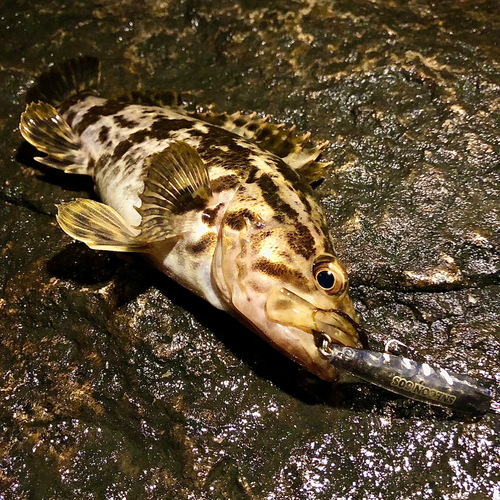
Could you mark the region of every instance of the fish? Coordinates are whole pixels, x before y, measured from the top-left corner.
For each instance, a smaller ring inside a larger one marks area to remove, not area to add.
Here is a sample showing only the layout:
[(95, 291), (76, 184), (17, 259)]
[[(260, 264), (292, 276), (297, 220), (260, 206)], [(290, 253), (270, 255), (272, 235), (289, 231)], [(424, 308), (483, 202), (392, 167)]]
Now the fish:
[(317, 350), (323, 334), (342, 346), (361, 348), (364, 342), (349, 291), (348, 276), (336, 253), (325, 215), (311, 186), (323, 178), (331, 163), (318, 161), (327, 143), (313, 144), (309, 134), (298, 135), (293, 128), (271, 124), (268, 117), (261, 118), (255, 113), (218, 113), (201, 109), (188, 110), (178, 92), (125, 92), (122, 96), (106, 98), (100, 92), (101, 64), (97, 58), (85, 56), (56, 65), (40, 76), (37, 83), (27, 94), (27, 104), (19, 125), (22, 137), (44, 155), (35, 158), (40, 163), (67, 173), (91, 176), (99, 201), (81, 198), (58, 205), (57, 222), (68, 235), (93, 249), (143, 254), (162, 272), (216, 307), (232, 315), (287, 356), (325, 381), (339, 381), (342, 373)]

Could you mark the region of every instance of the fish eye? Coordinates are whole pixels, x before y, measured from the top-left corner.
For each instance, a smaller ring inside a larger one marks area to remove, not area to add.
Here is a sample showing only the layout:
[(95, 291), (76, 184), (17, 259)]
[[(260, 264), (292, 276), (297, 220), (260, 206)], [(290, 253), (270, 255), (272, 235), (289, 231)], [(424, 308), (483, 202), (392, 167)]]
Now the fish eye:
[(314, 278), (318, 287), (330, 295), (342, 293), (346, 289), (347, 285), (347, 280), (344, 272), (334, 257), (325, 256), (314, 263), (313, 268), (313, 272)]
[(334, 287), (335, 283), (335, 277), (333, 273), (329, 270), (322, 270), (316, 274), (316, 280), (319, 286), (325, 290), (330, 290)]

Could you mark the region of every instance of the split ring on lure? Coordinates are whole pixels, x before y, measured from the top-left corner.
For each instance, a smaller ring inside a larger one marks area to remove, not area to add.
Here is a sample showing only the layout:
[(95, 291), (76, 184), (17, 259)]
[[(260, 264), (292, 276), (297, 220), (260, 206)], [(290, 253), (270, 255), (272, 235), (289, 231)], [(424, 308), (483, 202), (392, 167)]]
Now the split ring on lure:
[(493, 401), (494, 393), (481, 385), (470, 377), (449, 372), (441, 367), (433, 367), (426, 363), (419, 363), (402, 356), (348, 347), (333, 343), (327, 335), (323, 335), (323, 342), (319, 349), (320, 353), (336, 368), (345, 370), (363, 380), (406, 397), (434, 405), (446, 407), (459, 411), (473, 413), (500, 412), (500, 403)]

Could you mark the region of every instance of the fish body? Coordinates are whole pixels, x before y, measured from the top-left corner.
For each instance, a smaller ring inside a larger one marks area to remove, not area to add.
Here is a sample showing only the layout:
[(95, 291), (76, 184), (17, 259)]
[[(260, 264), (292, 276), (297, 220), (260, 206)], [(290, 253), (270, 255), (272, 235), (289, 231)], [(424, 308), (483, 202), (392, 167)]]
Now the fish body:
[[(336, 256), (324, 214), (309, 184), (320, 177), (327, 165), (316, 161), (322, 147), (307, 149), (303, 146), (309, 136), (293, 137), (293, 130), (286, 131), (252, 115), (219, 115), (190, 112), (176, 105), (169, 106), (110, 100), (98, 96), (89, 87), (98, 80), (98, 63), (92, 58), (71, 61), (41, 77), (38, 100), (32, 99), (21, 119), (20, 130), (24, 137), (47, 156), (38, 161), (67, 172), (91, 175), (101, 203), (90, 200), (77, 200), (59, 206), (58, 222), (68, 234), (96, 249), (145, 253), (160, 270), (215, 306), (232, 314), (284, 353), (323, 379), (336, 380), (339, 372), (317, 351), (318, 335), (322, 332), (342, 345), (361, 347), (357, 331), (357, 318), (349, 296), (347, 276)], [(51, 94), (50, 85), (61, 76), (66, 88)]]

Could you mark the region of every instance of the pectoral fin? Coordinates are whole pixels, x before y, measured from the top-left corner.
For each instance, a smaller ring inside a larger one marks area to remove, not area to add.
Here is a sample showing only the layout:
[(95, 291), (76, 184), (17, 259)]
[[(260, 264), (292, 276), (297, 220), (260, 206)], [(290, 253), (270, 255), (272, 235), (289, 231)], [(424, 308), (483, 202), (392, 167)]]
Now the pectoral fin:
[(139, 231), (131, 226), (110, 206), (89, 199), (77, 199), (77, 200), (59, 205), (58, 210), (57, 220), (62, 229), (70, 236), (85, 243), (91, 248), (101, 250), (108, 250), (126, 252), (142, 252), (147, 251), (148, 242), (142, 236)]
[(211, 195), (211, 191), (207, 168), (194, 148), (183, 142), (177, 141), (161, 152), (153, 155), (147, 160), (149, 163), (144, 181), (144, 190), (140, 197), (142, 204), (137, 210), (142, 218), (140, 226), (141, 236), (149, 241), (160, 241), (180, 234), (187, 229), (181, 225), (189, 218), (181, 217), (191, 211), (203, 208)]

